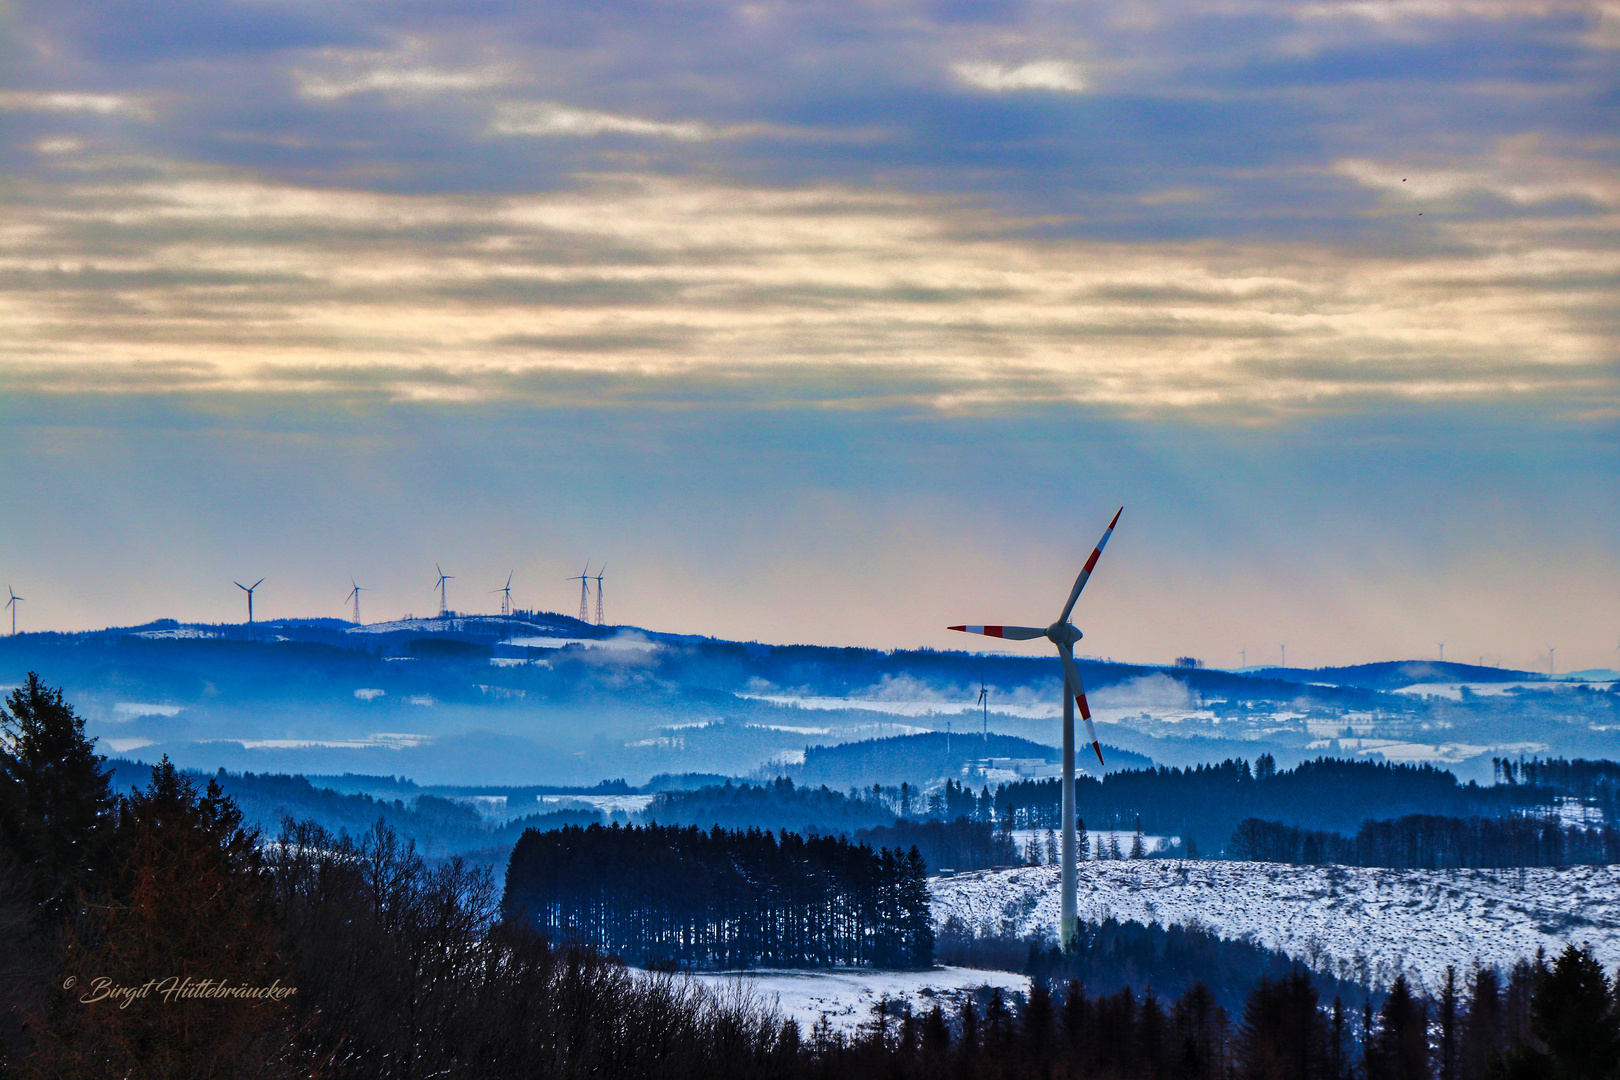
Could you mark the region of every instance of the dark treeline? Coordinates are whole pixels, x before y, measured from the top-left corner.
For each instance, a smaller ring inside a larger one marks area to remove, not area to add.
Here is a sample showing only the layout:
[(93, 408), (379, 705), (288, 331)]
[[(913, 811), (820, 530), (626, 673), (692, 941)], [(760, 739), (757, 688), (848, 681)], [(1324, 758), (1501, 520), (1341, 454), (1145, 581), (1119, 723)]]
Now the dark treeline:
[(1607, 760), (1521, 759), (1517, 762), (1505, 758), (1493, 758), (1493, 771), (1499, 782), (1534, 785), (1570, 797), (1579, 799), (1597, 808), (1606, 822), (1612, 825), (1620, 825), (1620, 762)]
[[(1214, 765), (1124, 771), (1097, 778), (1076, 778), (1077, 811), (1093, 829), (1134, 829), (1138, 822), (1149, 833), (1181, 836), (1208, 853), (1219, 852), (1240, 821), (1250, 817), (1281, 821), (1299, 828), (1349, 833), (1369, 818), (1423, 813), (1461, 816), (1506, 814), (1551, 802), (1552, 792), (1529, 786), (1459, 784), (1452, 773), (1429, 766), (1350, 761), (1328, 758), (1305, 762), (1290, 770), (1276, 770), (1269, 755), (1261, 755), (1253, 767), (1237, 758)], [(1030, 780), (1002, 786), (995, 794), (997, 813), (1010, 813), (1016, 827), (1055, 828), (1060, 824), (1060, 783), (1054, 780)]]
[(863, 829), (856, 832), (855, 841), (877, 848), (892, 847), (902, 850), (918, 849), (927, 865), (938, 870), (972, 870), (1019, 864), (1022, 860), (1012, 836), (984, 822), (973, 821), (964, 816), (950, 822), (937, 820), (915, 821), (897, 819), (893, 825)]
[[(1056, 985), (1076, 980), (1092, 991), (1111, 993), (1130, 987), (1152, 987), (1165, 996), (1177, 994), (1201, 982), (1224, 1008), (1240, 1010), (1247, 995), (1260, 978), (1280, 979), (1291, 973), (1299, 963), (1282, 953), (1245, 940), (1228, 940), (1195, 925), (1159, 926), (1109, 919), (1099, 923), (1083, 923), (1070, 951), (1060, 951), (1050, 938), (1019, 938), (967, 926), (952, 917), (940, 928), (935, 951), (940, 963), (973, 968), (1020, 971), (1038, 981)], [(1316, 976), (1324, 991), (1355, 1005), (1365, 1000), (1367, 989), (1319, 972)]]
[(1249, 818), (1238, 824), (1226, 848), (1231, 858), (1299, 864), (1338, 864), (1405, 869), (1446, 869), (1620, 864), (1620, 830), (1607, 826), (1586, 828), (1563, 824), (1555, 817), (1458, 818), (1429, 815), (1408, 815), (1395, 820), (1364, 820), (1354, 837)]
[(1451, 969), (1433, 996), (1422, 995), (1400, 976), (1377, 1006), (1365, 998), (1359, 1010), (1338, 997), (1326, 1002), (1313, 977), (1299, 968), (1258, 978), (1230, 1013), (1202, 981), (1171, 997), (1131, 986), (1104, 992), (1054, 970), (1050, 979), (1036, 978), (1026, 999), (1014, 1003), (997, 992), (982, 992), (949, 1014), (938, 1006), (919, 1014), (902, 1005), (879, 1008), (859, 1038), (844, 1039), (812, 1031), (807, 1074), (823, 1077), (931, 1078), (940, 1076), (1005, 1080), (1565, 1080), (1614, 1080), (1620, 1057), (1620, 1018), (1611, 983), (1588, 951), (1570, 947), (1553, 963), (1521, 961), (1503, 980), (1493, 969), (1476, 969), (1466, 980)]
[(597, 826), (525, 833), (512, 852), (502, 904), (503, 917), (572, 944), (588, 945), (650, 967), (668, 965), (723, 968), (867, 965), (888, 968), (926, 968), (933, 964), (934, 937), (925, 865), (918, 850), (874, 849), (841, 836), (820, 836), (656, 825), (622, 828)]

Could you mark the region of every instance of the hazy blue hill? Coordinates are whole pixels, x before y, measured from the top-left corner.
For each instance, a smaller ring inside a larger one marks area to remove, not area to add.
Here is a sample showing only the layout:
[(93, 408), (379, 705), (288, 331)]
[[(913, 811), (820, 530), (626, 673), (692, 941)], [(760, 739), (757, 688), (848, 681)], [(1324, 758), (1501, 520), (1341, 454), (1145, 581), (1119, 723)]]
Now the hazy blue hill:
[[(963, 770), (992, 757), (1059, 762), (1060, 749), (1027, 739), (993, 732), (986, 739), (978, 734), (932, 732), (806, 748), (804, 762), (781, 770), (802, 784), (867, 787), (875, 783), (892, 786), (904, 780), (916, 784), (948, 777), (962, 779)], [(1146, 756), (1104, 745), (1104, 758), (1111, 769), (1151, 767), (1153, 763)], [(1088, 759), (1092, 756), (1089, 746), (1083, 747)]]
[(785, 778), (763, 784), (726, 784), (687, 791), (673, 791), (658, 795), (645, 811), (645, 819), (665, 825), (695, 825), (701, 828), (787, 830), (803, 834), (853, 832), (863, 827), (892, 824), (897, 814), (886, 801), (853, 798), (824, 786), (797, 785)]
[(1326, 682), (1341, 686), (1387, 691), (1423, 683), (1450, 682), (1492, 683), (1546, 680), (1546, 675), (1510, 669), (1441, 661), (1390, 661), (1377, 663), (1315, 669), (1283, 668), (1263, 668), (1249, 672), (1253, 677), (1295, 683)]
[[(557, 613), (530, 612), (513, 619), (457, 615), (360, 627), (330, 619), (277, 621), (250, 626), (156, 622), (143, 627), (0, 638), (0, 685), (18, 683), (30, 669), (65, 691), (106, 751), (153, 760), (166, 753), (181, 767), (249, 773), (401, 775), (423, 785), (573, 787), (616, 776), (637, 787), (656, 775), (775, 776), (779, 767), (840, 785), (935, 780), (977, 757), (1045, 757), (1059, 740), (1060, 667), (1048, 650), (1032, 646), (1027, 654), (849, 648), (727, 641), (624, 627), (597, 627)], [(1388, 692), (1421, 680), (1456, 681), (1535, 677), (1460, 664), (1392, 663), (1319, 671), (1232, 672), (1110, 663), (1079, 659), (1113, 765), (1190, 764), (1269, 752), (1284, 764), (1335, 753), (1413, 758), (1439, 742), (1472, 750), (1432, 749), (1470, 779), (1490, 778), (1490, 755), (1530, 743), (1558, 755), (1620, 757), (1620, 699), (1611, 693), (1549, 692), (1448, 701)], [(1032, 743), (946, 760), (930, 740), (896, 744), (890, 756), (785, 767), (811, 747), (870, 741), (877, 736), (979, 726), (971, 710), (982, 683), (990, 688), (991, 733)]]
[[(484, 820), (470, 804), (447, 797), (454, 792), (431, 792), (418, 789), (403, 797), (391, 799), (362, 792), (334, 790), (301, 775), (186, 771), (200, 789), (213, 779), (236, 802), (249, 826), (257, 827), (267, 839), (276, 837), (284, 818), (313, 821), (332, 832), (359, 836), (381, 820), (429, 857), (502, 850), (512, 845), (525, 828), (547, 829), (600, 822), (603, 815), (591, 809), (540, 810), (496, 824)], [(115, 757), (107, 762), (113, 771), (113, 790), (121, 795), (151, 783), (151, 766), (144, 762)], [(391, 777), (356, 777), (352, 781), (396, 781)]]

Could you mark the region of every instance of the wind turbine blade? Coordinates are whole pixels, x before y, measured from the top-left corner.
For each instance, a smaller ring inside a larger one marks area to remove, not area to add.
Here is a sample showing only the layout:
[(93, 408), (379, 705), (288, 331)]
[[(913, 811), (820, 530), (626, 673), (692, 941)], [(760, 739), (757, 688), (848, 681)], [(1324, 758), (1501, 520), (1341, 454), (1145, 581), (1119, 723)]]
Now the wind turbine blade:
[(959, 625), (946, 628), (950, 630), (1012, 640), (1028, 640), (1043, 637), (1046, 632), (1045, 628), (1014, 626)]
[(512, 579), (515, 574), (515, 570), (509, 573), (509, 577), (507, 582), (505, 588), (509, 589), (511, 584)]
[(1057, 622), (1068, 622), (1073, 609), (1122, 513), (1123, 506), (1117, 512), (1079, 574), (1066, 604)]
[(1074, 692), (1076, 702), (1085, 725), (1088, 738), (1092, 745), (1100, 765), (1104, 764), (1097, 735), (1093, 724), (1079, 671), (1074, 661), (1071, 646), (1061, 645), (1058, 650), (1069, 686)]
[(243, 586), (240, 582), (235, 582), (233, 579), (233, 584), (236, 584), (238, 588), (242, 589), (245, 591), (250, 591), (247, 586)]
[(262, 577), (255, 584), (252, 588), (255, 589), (266, 579)]

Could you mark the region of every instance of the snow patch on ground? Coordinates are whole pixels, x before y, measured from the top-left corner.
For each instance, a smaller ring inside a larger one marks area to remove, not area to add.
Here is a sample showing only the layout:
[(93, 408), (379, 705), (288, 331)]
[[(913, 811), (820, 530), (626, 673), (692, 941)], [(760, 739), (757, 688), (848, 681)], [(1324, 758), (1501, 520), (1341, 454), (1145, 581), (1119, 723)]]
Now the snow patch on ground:
[(652, 795), (566, 795), (562, 796), (540, 796), (539, 801), (544, 810), (591, 808), (608, 815), (618, 812), (629, 814), (639, 813), (647, 808), (656, 796)]
[(1599, 691), (1607, 691), (1614, 683), (1607, 681), (1575, 681), (1564, 679), (1555, 680), (1484, 683), (1419, 683), (1397, 689), (1394, 693), (1423, 697), (1441, 697), (1460, 701), (1465, 689), (1473, 695), (1482, 696), (1503, 695), (1515, 690), (1544, 691), (1578, 687)]
[[(1620, 866), (1437, 871), (1190, 860), (1135, 860), (1084, 863), (1079, 870), (1079, 917), (1090, 923), (1112, 918), (1166, 926), (1198, 924), (1226, 939), (1248, 939), (1340, 977), (1382, 988), (1403, 971), (1433, 988), (1449, 963), (1464, 972), (1476, 961), (1504, 968), (1544, 947), (1552, 955), (1569, 945), (1589, 943), (1605, 968), (1620, 964)], [(936, 924), (954, 916), (969, 926), (1025, 934), (1056, 928), (1060, 909), (1057, 866), (968, 873), (930, 880)]]
[(284, 749), (339, 748), (352, 749), (378, 747), (401, 749), (429, 744), (432, 740), (423, 735), (410, 733), (374, 733), (364, 738), (343, 740), (282, 739), (239, 740), (240, 745), (246, 749)]
[[(973, 702), (953, 702), (937, 700), (901, 700), (865, 697), (841, 697), (768, 693), (735, 692), (736, 697), (763, 701), (781, 706), (824, 711), (860, 710), (916, 718), (980, 713), (980, 706)], [(1060, 714), (1060, 705), (1043, 706), (1039, 705), (1022, 706), (1002, 703), (991, 706), (991, 715), (1016, 717), (1024, 719), (1046, 719)], [(935, 728), (910, 728), (907, 733), (922, 733)]]
[(696, 974), (690, 977), (722, 993), (748, 992), (767, 1006), (775, 1006), (784, 1018), (796, 1019), (802, 1035), (807, 1037), (823, 1015), (833, 1030), (851, 1033), (872, 1020), (872, 1008), (886, 995), (892, 1000), (908, 1000), (914, 1013), (925, 1013), (938, 1002), (949, 1016), (963, 998), (984, 985), (1002, 989), (1004, 994), (1029, 992), (1029, 978), (1014, 973), (947, 967), (917, 972), (863, 970), (781, 970), (763, 969), (740, 972)]
[(625, 652), (652, 652), (659, 648), (658, 643), (637, 638), (586, 639), (567, 637), (515, 637), (504, 643), (513, 646), (552, 649), (560, 649), (571, 645), (591, 649)]

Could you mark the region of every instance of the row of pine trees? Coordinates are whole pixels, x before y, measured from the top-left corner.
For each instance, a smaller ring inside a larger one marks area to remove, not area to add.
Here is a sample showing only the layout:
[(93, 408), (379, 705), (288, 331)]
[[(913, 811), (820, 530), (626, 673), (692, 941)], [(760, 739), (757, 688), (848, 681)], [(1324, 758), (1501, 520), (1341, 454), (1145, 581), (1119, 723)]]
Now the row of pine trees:
[(1395, 820), (1364, 820), (1354, 837), (1251, 818), (1240, 823), (1227, 846), (1227, 855), (1237, 859), (1304, 864), (1338, 864), (1410, 869), (1443, 869), (1611, 865), (1620, 862), (1620, 830), (1608, 825), (1586, 827), (1563, 823), (1557, 816), (1453, 817), (1430, 815), (1408, 815)]
[(690, 966), (715, 968), (868, 965), (886, 968), (926, 968), (933, 964), (934, 938), (925, 864), (918, 849), (872, 848), (840, 836), (801, 836), (795, 833), (670, 826), (621, 827), (617, 825), (525, 832), (511, 853), (502, 908), (505, 917), (572, 944), (588, 945), (647, 966)]

